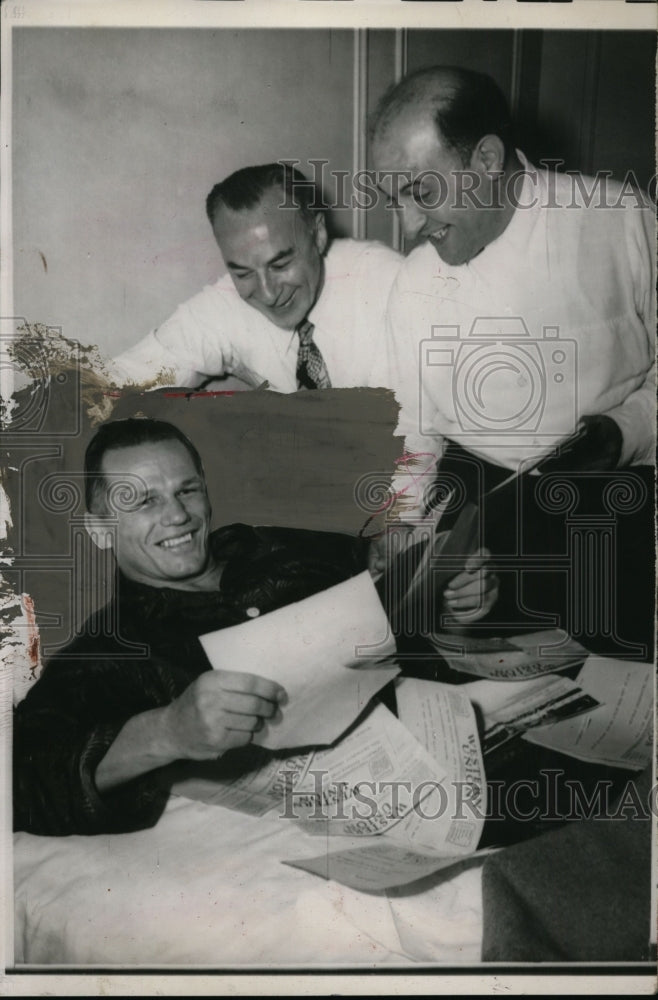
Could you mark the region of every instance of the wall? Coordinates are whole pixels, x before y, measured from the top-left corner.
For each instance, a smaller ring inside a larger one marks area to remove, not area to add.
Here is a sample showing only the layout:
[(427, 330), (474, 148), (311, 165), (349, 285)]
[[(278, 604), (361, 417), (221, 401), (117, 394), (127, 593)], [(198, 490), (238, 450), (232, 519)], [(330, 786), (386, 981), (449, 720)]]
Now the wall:
[[(519, 120), (519, 143), (532, 158), (553, 157), (586, 172), (608, 167), (620, 178), (631, 167), (644, 185), (654, 173), (654, 34), (650, 32), (442, 31), (255, 30), (47, 29), (14, 30), (14, 314), (61, 327), (65, 335), (116, 354), (167, 317), (175, 306), (221, 272), (221, 262), (204, 213), (204, 197), (214, 182), (241, 165), (283, 158), (326, 158), (331, 168), (350, 171), (368, 166), (364, 132), (366, 116), (386, 86), (402, 73), (441, 61), (491, 72), (507, 94)], [(369, 212), (345, 209), (334, 214), (335, 232), (377, 238), (400, 245), (394, 215), (380, 204)]]
[[(290, 157), (326, 156), (335, 167), (351, 170), (353, 37), (350, 31), (183, 30), (29, 29), (14, 32), (14, 208), (15, 314), (62, 327), (65, 335), (116, 353), (166, 318), (175, 306), (217, 275), (221, 262), (205, 214), (205, 196), (216, 181), (240, 166)], [(339, 231), (350, 230), (350, 219), (338, 219)]]

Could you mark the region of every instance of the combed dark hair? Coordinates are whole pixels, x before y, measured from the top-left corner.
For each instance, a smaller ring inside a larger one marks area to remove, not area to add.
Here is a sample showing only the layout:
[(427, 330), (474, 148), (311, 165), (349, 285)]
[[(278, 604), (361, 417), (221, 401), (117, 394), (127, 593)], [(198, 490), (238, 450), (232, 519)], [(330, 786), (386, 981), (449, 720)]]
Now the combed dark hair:
[(91, 512), (101, 496), (108, 488), (102, 472), (102, 464), (105, 454), (109, 451), (147, 444), (152, 444), (170, 441), (178, 441), (187, 449), (199, 474), (204, 475), (201, 459), (197, 450), (188, 438), (179, 428), (167, 422), (149, 418), (127, 418), (102, 424), (87, 447), (84, 461), (85, 483), (85, 498), (87, 510)]
[(266, 193), (274, 188), (279, 188), (284, 196), (283, 206), (296, 207), (307, 217), (311, 218), (325, 207), (314, 184), (289, 163), (276, 162), (267, 164), (242, 168), (215, 185), (207, 196), (206, 203), (206, 212), (212, 227), (218, 209), (223, 206), (236, 211), (251, 209), (258, 205)]
[(441, 138), (460, 155), (464, 166), (468, 165), (474, 149), (480, 139), (487, 134), (497, 135), (504, 144), (506, 161), (514, 150), (513, 126), (507, 100), (494, 80), (488, 75), (459, 67), (437, 66), (420, 70), (406, 77), (387, 91), (380, 100), (371, 120), (370, 129), (371, 136), (384, 135), (389, 127), (402, 111), (415, 104), (424, 104), (432, 114)]

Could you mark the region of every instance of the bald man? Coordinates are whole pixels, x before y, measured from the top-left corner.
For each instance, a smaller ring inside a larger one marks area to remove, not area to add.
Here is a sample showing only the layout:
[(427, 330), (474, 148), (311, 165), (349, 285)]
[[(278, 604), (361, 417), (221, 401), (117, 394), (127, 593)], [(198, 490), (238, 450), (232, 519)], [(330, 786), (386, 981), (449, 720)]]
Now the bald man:
[[(564, 515), (555, 522), (555, 510), (534, 496), (538, 468), (574, 475), (575, 496), (586, 499), (584, 512), (600, 511), (612, 470), (632, 466), (624, 482), (649, 520), (653, 457), (655, 449), (655, 215), (641, 195), (609, 180), (597, 188), (595, 179), (536, 170), (514, 143), (510, 114), (504, 96), (490, 77), (459, 68), (437, 66), (406, 77), (382, 98), (373, 120), (373, 155), (380, 186), (400, 212), (406, 236), (417, 243), (400, 269), (389, 300), (386, 356), (382, 372), (401, 404), (399, 428), (416, 463), (394, 483), (406, 505), (401, 516), (422, 510), (437, 458), (440, 472), (457, 474), (475, 500), (516, 472), (529, 472), (522, 522), (496, 498), (498, 522), (487, 543), (495, 551), (505, 530), (516, 553), (518, 530), (542, 538), (543, 552), (564, 557)], [(650, 531), (624, 543), (622, 556), (636, 550), (646, 566), (654, 547)], [(639, 604), (652, 599), (652, 574), (640, 575)], [(588, 580), (575, 583), (579, 601), (588, 594)], [(645, 635), (653, 616), (647, 613)]]
[(580, 445), (578, 467), (606, 469), (653, 461), (655, 396), (654, 337), (654, 217), (638, 192), (625, 194), (612, 182), (587, 204), (594, 179), (555, 174), (534, 168), (514, 145), (509, 111), (503, 95), (491, 78), (459, 68), (435, 67), (409, 76), (383, 97), (373, 123), (373, 154), (381, 185), (400, 210), (406, 237), (419, 243), (400, 270), (390, 299), (387, 367), (403, 407), (401, 422), (410, 452), (442, 453), (448, 439), (490, 463), (510, 471), (532, 466), (584, 423), (589, 433)]

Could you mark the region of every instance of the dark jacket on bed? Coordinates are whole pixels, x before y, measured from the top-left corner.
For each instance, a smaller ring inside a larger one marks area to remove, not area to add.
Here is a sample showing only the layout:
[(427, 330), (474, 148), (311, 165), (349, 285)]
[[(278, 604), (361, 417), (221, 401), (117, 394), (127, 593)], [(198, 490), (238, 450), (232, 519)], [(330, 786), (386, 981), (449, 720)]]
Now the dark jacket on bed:
[(100, 796), (94, 781), (95, 769), (127, 720), (138, 713), (168, 704), (210, 666), (197, 636), (249, 620), (245, 610), (257, 607), (262, 614), (303, 598), (352, 576), (365, 568), (365, 547), (356, 539), (331, 533), (235, 525), (222, 527), (211, 535), (210, 541), (216, 560), (226, 563), (218, 592), (202, 592), (150, 587), (118, 575), (115, 599), (88, 620), (80, 634), (47, 664), (40, 679), (16, 709), (14, 721), (14, 829), (47, 835), (88, 834), (131, 831), (154, 825), (164, 809), (168, 795), (156, 769)]

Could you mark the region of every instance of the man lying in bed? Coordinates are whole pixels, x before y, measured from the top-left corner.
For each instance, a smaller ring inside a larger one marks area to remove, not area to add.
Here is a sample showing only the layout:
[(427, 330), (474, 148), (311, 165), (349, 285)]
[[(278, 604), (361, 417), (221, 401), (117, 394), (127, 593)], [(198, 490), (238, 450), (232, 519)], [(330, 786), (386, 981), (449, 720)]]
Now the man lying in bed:
[[(285, 712), (285, 693), (279, 685), (263, 677), (211, 669), (197, 637), (203, 633), (234, 625), (338, 583), (366, 568), (365, 543), (340, 534), (230, 525), (210, 533), (211, 513), (201, 461), (192, 443), (173, 424), (147, 419), (127, 419), (102, 425), (86, 451), (85, 470), (88, 533), (100, 549), (112, 549), (118, 567), (114, 600), (90, 618), (77, 638), (47, 664), (43, 674), (16, 710), (14, 725), (14, 828), (39, 834), (58, 835), (130, 831), (154, 825), (164, 809), (168, 793), (158, 781), (158, 769), (174, 761), (214, 759), (230, 749), (249, 744), (255, 731), (281, 707)], [(484, 565), (476, 572), (458, 574), (443, 601), (446, 609), (457, 615), (479, 607), (484, 615), (496, 597), (495, 580)]]

